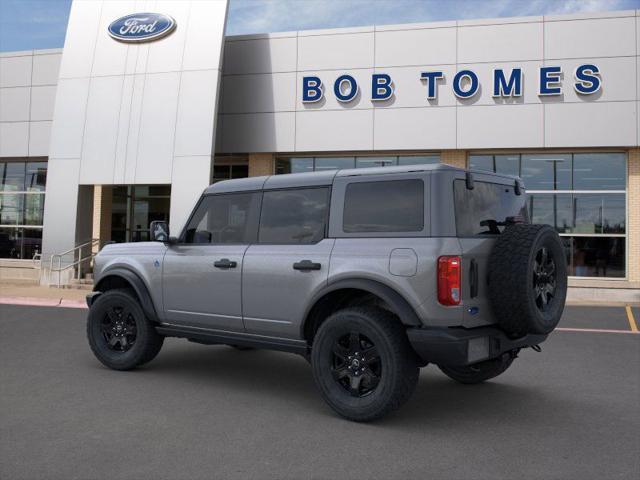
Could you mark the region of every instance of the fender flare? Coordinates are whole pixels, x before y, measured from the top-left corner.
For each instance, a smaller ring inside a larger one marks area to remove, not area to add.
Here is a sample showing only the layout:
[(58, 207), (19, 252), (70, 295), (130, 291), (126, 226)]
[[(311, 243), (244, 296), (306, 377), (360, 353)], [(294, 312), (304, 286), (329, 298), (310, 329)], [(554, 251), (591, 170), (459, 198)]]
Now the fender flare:
[(423, 326), (419, 318), (414, 309), (404, 297), (392, 288), (378, 281), (369, 279), (354, 278), (341, 280), (329, 284), (317, 293), (312, 299), (309, 306), (305, 312), (304, 319), (302, 326), (302, 332), (304, 330), (310, 314), (312, 310), (320, 299), (331, 292), (343, 289), (356, 289), (366, 291), (382, 299), (398, 316), (403, 324), (409, 326)]
[(140, 301), (141, 306), (145, 314), (149, 320), (156, 322), (158, 321), (158, 317), (148, 289), (146, 285), (139, 275), (133, 271), (126, 268), (118, 267), (104, 271), (94, 288), (94, 292), (102, 292), (101, 287), (107, 279), (114, 277), (120, 278), (126, 281), (132, 288)]

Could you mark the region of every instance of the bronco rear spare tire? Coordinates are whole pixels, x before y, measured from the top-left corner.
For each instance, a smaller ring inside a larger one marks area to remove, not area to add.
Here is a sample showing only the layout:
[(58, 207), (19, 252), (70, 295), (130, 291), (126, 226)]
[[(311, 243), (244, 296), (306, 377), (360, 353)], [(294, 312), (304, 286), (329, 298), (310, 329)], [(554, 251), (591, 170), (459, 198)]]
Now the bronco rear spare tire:
[(509, 334), (515, 336), (522, 336), (528, 333), (541, 334), (549, 334), (557, 325), (563, 312), (567, 290), (567, 272), (565, 252), (561, 239), (555, 230), (548, 225), (528, 224), (515, 224), (505, 228), (498, 238), (491, 254), (488, 271), (489, 297), (493, 311), (501, 327)]

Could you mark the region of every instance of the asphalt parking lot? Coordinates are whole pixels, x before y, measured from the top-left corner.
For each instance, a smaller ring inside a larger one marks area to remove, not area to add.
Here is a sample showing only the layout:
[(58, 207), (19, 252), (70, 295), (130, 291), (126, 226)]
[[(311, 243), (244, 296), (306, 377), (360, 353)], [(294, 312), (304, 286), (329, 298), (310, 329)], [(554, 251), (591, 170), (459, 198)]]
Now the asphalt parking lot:
[[(423, 369), (415, 395), (402, 410), (374, 424), (356, 424), (335, 417), (317, 393), (306, 361), (294, 355), (267, 351), (239, 351), (223, 346), (204, 346), (170, 338), (157, 358), (145, 367), (128, 373), (107, 370), (92, 356), (85, 339), (85, 310), (0, 305), (0, 479), (246, 479), (427, 479), (640, 479), (640, 334), (629, 333), (633, 326), (624, 307), (568, 307), (560, 326), (538, 353), (527, 349), (503, 376), (483, 385), (463, 386), (451, 381), (432, 366)], [(640, 320), (640, 308), (631, 309), (636, 321)]]

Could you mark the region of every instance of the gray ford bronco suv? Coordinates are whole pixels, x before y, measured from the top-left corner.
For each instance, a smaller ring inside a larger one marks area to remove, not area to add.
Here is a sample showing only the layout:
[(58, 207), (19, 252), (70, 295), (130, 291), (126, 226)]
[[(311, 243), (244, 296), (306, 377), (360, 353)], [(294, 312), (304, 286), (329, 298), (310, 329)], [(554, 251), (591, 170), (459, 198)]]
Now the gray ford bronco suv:
[(308, 359), (321, 396), (339, 415), (358, 422), (379, 418), (406, 402), (416, 387), (420, 368), (432, 363), (453, 380), (470, 385), (501, 375), (525, 347), (537, 350), (560, 320), (567, 290), (566, 258), (560, 238), (550, 226), (528, 224), (525, 189), (519, 178), (438, 165), (420, 165), (255, 177), (218, 182), (205, 190), (179, 236), (170, 236), (166, 223), (152, 222), (152, 242), (108, 245), (95, 257), (95, 291), (88, 296), (87, 338), (98, 360), (114, 370), (128, 370), (151, 361), (159, 352), (165, 337), (179, 337), (203, 344), (225, 344), (240, 348), (264, 348), (298, 353)]

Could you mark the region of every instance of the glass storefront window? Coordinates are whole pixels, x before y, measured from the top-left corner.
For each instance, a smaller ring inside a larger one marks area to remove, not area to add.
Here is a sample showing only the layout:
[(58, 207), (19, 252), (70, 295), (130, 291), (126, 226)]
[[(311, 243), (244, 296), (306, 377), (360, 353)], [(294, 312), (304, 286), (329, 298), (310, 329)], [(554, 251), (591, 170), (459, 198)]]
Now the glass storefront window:
[(2, 175), (0, 186), (0, 190), (6, 192), (18, 192), (25, 191), (25, 162), (8, 162), (4, 164), (4, 168), (1, 169)]
[(42, 194), (26, 194), (24, 197), (24, 225), (34, 225), (41, 226), (43, 225), (44, 207), (44, 202), (45, 196)]
[(25, 191), (32, 192), (44, 192), (45, 190), (47, 170), (47, 162), (26, 162), (25, 189)]
[(421, 156), (398, 156), (398, 166), (411, 165), (432, 164), (436, 164), (440, 163), (440, 159), (439, 155), (425, 155)]
[(495, 168), (493, 159), (493, 155), (471, 155), (469, 159), (469, 167), (470, 169), (491, 171), (494, 172)]
[(436, 154), (420, 155), (388, 156), (381, 155), (377, 156), (371, 155), (348, 157), (282, 157), (276, 159), (275, 172), (277, 174), (297, 173), (315, 171), (343, 169), (403, 165), (435, 164), (440, 162), (440, 156)]
[(20, 258), (21, 232), (19, 228), (0, 228), (0, 258)]
[(571, 154), (544, 154), (524, 155), (521, 156), (521, 176), (528, 190), (571, 190), (572, 158)]
[(568, 258), (569, 275), (584, 277), (606, 277), (621, 278), (625, 276), (625, 237), (612, 237), (600, 236), (598, 237), (563, 237)]
[(315, 158), (314, 171), (320, 171), (333, 170), (354, 168), (354, 157), (328, 157), (326, 158)]
[(554, 226), (559, 233), (571, 232), (573, 228), (572, 199), (570, 194), (528, 194), (530, 219), (532, 223), (540, 223)]
[(370, 156), (372, 157), (356, 157), (356, 168), (367, 168), (376, 167), (393, 166), (397, 165), (397, 157)]
[(146, 241), (150, 240), (149, 231), (150, 222), (158, 220), (169, 221), (171, 187), (167, 185), (139, 185), (135, 186), (113, 186), (111, 222), (111, 240), (117, 242), (128, 242)]
[(519, 176), (520, 174), (520, 159), (519, 155), (495, 155), (495, 171), (498, 173), (510, 175)]
[(626, 156), (622, 153), (589, 153), (587, 154), (574, 154), (573, 187), (574, 190), (626, 190)]
[(5, 193), (0, 196), (0, 225), (6, 226), (7, 225), (22, 225), (24, 217), (24, 194), (13, 194)]

